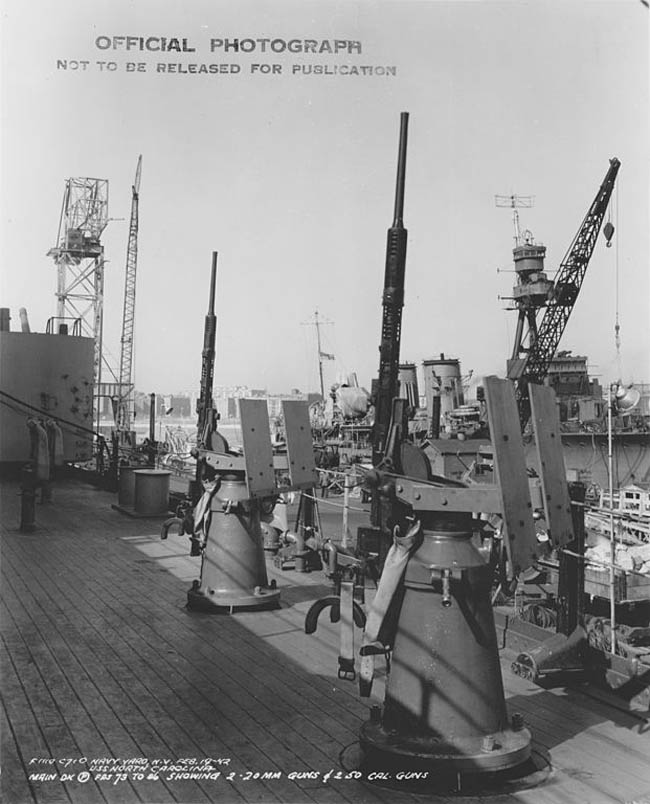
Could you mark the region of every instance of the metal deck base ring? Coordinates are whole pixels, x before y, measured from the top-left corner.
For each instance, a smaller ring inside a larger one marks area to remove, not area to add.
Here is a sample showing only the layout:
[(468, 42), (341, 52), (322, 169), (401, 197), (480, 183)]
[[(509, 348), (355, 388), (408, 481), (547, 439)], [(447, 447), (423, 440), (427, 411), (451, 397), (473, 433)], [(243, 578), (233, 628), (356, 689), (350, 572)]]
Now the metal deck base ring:
[(550, 780), (554, 772), (548, 752), (541, 747), (531, 747), (529, 757), (517, 766), (497, 771), (466, 771), (434, 769), (422, 763), (419, 770), (410, 769), (395, 763), (390, 767), (369, 768), (367, 754), (358, 742), (344, 748), (339, 756), (341, 765), (346, 772), (358, 771), (361, 775), (358, 779), (369, 787), (376, 787), (394, 791), (419, 794), (429, 797), (433, 795), (454, 796), (501, 796), (540, 786)]
[(193, 587), (187, 592), (187, 604), (189, 608), (202, 611), (217, 611), (222, 612), (227, 611), (231, 612), (242, 609), (269, 609), (279, 607), (280, 590), (272, 587), (259, 587), (249, 593), (234, 591), (206, 593), (197, 588)]
[(449, 739), (445, 740), (431, 736), (406, 736), (385, 729), (381, 723), (367, 721), (361, 728), (360, 741), (368, 768), (381, 770), (398, 765), (400, 770), (431, 771), (442, 773), (498, 771), (517, 766), (529, 758), (531, 737), (530, 732), (524, 728), (518, 730), (506, 729), (490, 735)]

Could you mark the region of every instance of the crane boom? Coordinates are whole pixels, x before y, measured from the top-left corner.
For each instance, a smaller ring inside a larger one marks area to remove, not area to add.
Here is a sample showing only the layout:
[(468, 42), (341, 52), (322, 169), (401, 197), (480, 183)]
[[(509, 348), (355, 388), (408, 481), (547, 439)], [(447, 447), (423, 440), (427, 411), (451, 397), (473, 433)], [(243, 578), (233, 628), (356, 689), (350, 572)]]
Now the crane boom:
[(138, 242), (139, 208), (139, 194), (142, 160), (140, 154), (137, 164), (134, 182), (132, 186), (132, 200), (126, 261), (125, 284), (121, 344), (120, 367), (119, 381), (120, 385), (120, 399), (118, 409), (117, 427), (121, 430), (129, 430), (131, 425), (131, 415), (133, 395), (132, 367), (136, 288), (136, 281)]
[(516, 381), (516, 396), (522, 430), (526, 426), (531, 412), (528, 389), (529, 383), (541, 384), (544, 380), (578, 296), (592, 254), (614, 186), (621, 162), (615, 157), (610, 160), (609, 169), (555, 277), (553, 290), (522, 371)]

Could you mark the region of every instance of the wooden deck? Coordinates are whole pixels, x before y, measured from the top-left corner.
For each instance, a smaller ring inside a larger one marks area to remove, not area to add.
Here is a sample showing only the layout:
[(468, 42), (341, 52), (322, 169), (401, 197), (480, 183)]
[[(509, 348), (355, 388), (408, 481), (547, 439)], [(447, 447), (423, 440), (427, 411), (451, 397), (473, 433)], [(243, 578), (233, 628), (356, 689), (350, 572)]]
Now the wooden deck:
[[(281, 610), (216, 616), (187, 610), (186, 591), (199, 572), (199, 559), (189, 557), (187, 537), (159, 538), (159, 521), (131, 519), (110, 508), (115, 496), (69, 480), (55, 488), (53, 504), (37, 506), (38, 529), (26, 535), (18, 531), (20, 499), (17, 484), (2, 485), (2, 772), (0, 779), (3, 801), (12, 804), (42, 803), (157, 802), (393, 802), (426, 800), (421, 796), (392, 792), (346, 776), (340, 754), (352, 750), (369, 706), (383, 698), (382, 683), (376, 683), (371, 701), (359, 699), (356, 684), (337, 679), (338, 634), (325, 618), (314, 636), (303, 634), (304, 615), (312, 601), (330, 590), (324, 575), (268, 570), (283, 589)], [(588, 689), (542, 689), (509, 673), (510, 656), (504, 656), (503, 667), (509, 710), (522, 711), (539, 747), (549, 752), (554, 770), (549, 781), (534, 789), (471, 800), (535, 804), (623, 802), (650, 802), (650, 724), (645, 717), (622, 711), (590, 695)], [(467, 801), (466, 797), (428, 798), (432, 801)], [(311, 772), (316, 778), (291, 778)]]

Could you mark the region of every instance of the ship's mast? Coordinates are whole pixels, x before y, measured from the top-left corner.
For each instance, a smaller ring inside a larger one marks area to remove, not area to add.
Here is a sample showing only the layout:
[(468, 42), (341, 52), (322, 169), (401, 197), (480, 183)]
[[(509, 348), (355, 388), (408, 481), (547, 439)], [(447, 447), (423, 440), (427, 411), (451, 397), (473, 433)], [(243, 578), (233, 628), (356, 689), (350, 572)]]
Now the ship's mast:
[(320, 323), (318, 319), (318, 311), (316, 310), (314, 314), (314, 324), (316, 329), (317, 339), (319, 373), (320, 389), (321, 395), (324, 399), (323, 361), (322, 358), (322, 354), (320, 332)]
[(495, 203), (497, 207), (505, 207), (512, 208), (513, 212), (513, 222), (515, 246), (518, 246), (522, 244), (523, 237), (520, 229), (518, 208), (531, 208), (534, 204), (534, 196), (525, 196), (514, 194), (509, 195), (495, 195)]
[(534, 196), (523, 196), (514, 194), (509, 196), (495, 196), (495, 204), (499, 207), (510, 207), (513, 211), (514, 240), (513, 257), (517, 279), (511, 297), (518, 313), (517, 326), (511, 355), (508, 365), (508, 374), (518, 371), (537, 338), (537, 319), (539, 310), (546, 305), (552, 289), (552, 283), (544, 272), (545, 246), (534, 241), (533, 234), (527, 228), (522, 232), (520, 226), (518, 208), (531, 208), (534, 204)]
[(322, 349), (320, 327), (324, 324), (331, 324), (332, 322), (325, 320), (319, 319), (319, 314), (317, 310), (314, 313), (314, 319), (307, 322), (302, 322), (306, 325), (315, 326), (316, 330), (318, 360), (319, 374), (320, 392), (323, 399), (325, 399), (323, 367), (323, 360), (333, 360), (335, 355), (323, 352)]

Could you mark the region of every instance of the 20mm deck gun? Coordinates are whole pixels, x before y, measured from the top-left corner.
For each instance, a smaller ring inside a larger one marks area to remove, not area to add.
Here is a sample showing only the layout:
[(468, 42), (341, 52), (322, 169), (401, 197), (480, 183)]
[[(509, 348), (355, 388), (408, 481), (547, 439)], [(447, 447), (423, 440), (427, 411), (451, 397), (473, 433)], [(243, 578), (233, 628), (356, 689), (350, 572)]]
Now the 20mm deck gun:
[(375, 419), (373, 434), (373, 465), (376, 466), (385, 457), (386, 441), (392, 415), (393, 400), (398, 396), (399, 355), (400, 351), (402, 310), (404, 301), (405, 269), (407, 242), (407, 232), (403, 224), (407, 140), (409, 113), (402, 112), (400, 118), (400, 134), (393, 222), (387, 233), (386, 260), (382, 305), (383, 305), (379, 371), (374, 393)]

